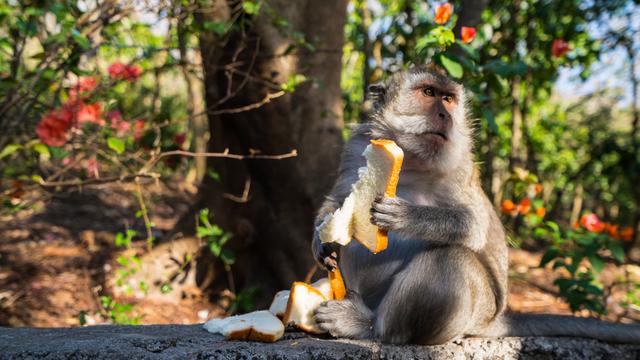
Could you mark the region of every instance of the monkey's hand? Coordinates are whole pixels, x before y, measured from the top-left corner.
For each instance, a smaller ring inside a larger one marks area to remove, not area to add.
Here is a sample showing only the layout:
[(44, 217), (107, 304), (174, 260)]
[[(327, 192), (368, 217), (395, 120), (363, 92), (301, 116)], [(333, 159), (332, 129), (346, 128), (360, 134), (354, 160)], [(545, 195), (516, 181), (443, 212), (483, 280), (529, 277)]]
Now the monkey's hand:
[(314, 230), (314, 236), (312, 244), (312, 250), (315, 260), (328, 271), (334, 271), (338, 266), (338, 256), (341, 245), (334, 243), (324, 243), (320, 240), (319, 236), (319, 232)]
[(391, 231), (399, 231), (405, 228), (407, 224), (408, 217), (410, 213), (410, 204), (405, 200), (398, 197), (391, 198), (387, 197), (379, 196), (374, 201), (370, 210), (371, 216), (370, 220), (372, 224), (377, 226), (381, 229)]
[(419, 239), (441, 244), (462, 244), (474, 249), (480, 248), (469, 241), (474, 239), (469, 235), (473, 227), (473, 218), (469, 209), (461, 206), (450, 207), (414, 205), (403, 199), (397, 198), (379, 197), (374, 201), (371, 210), (371, 223), (384, 230), (395, 231), (404, 238)]

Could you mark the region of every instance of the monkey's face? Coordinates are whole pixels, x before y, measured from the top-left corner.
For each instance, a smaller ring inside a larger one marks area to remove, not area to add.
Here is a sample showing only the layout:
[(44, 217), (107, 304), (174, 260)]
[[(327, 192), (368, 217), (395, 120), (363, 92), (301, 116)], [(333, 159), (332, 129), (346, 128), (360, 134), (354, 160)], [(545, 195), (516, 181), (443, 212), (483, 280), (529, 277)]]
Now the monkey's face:
[(470, 131), (465, 119), (464, 98), (463, 91), (460, 85), (440, 75), (425, 71), (415, 72), (410, 72), (402, 76), (397, 84), (389, 89), (389, 102), (383, 113), (383, 118), (390, 135), (405, 152), (406, 162), (407, 167), (414, 167), (418, 169), (431, 170), (442, 167), (450, 168), (453, 162), (459, 162), (466, 155), (470, 153)]

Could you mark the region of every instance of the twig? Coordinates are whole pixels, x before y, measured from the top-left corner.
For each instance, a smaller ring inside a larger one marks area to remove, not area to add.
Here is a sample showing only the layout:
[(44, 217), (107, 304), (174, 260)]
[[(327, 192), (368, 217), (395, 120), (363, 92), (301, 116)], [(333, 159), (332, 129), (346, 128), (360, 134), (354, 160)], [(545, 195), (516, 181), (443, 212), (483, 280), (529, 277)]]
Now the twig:
[(206, 157), (217, 157), (234, 159), (238, 160), (251, 159), (263, 159), (280, 160), (297, 156), (298, 154), (296, 148), (288, 153), (276, 155), (265, 155), (253, 153), (245, 155), (229, 153), (229, 149), (228, 148), (221, 152), (193, 152), (182, 150), (178, 150), (170, 151), (159, 154), (148, 161), (147, 165), (144, 166), (140, 173), (144, 173), (155, 165), (159, 161), (163, 158), (173, 156)]
[(154, 173), (146, 173), (144, 174), (133, 174), (118, 176), (106, 177), (98, 179), (76, 180), (63, 181), (51, 182), (44, 180), (39, 181), (38, 184), (43, 187), (47, 188), (54, 187), (76, 187), (88, 185), (92, 185), (108, 183), (113, 182), (118, 182), (134, 180), (137, 178), (159, 178), (161, 175)]
[(268, 103), (272, 100), (282, 96), (287, 93), (284, 91), (278, 91), (278, 92), (266, 94), (264, 98), (261, 101), (244, 106), (239, 107), (235, 108), (216, 110), (206, 112), (210, 115), (231, 114), (243, 112), (255, 109), (260, 107)]
[(154, 241), (151, 225), (152, 225), (148, 215), (148, 212), (143, 198), (141, 185), (140, 184), (139, 178), (135, 178), (136, 188), (136, 195), (140, 208), (141, 214), (143, 218), (147, 235), (146, 243), (147, 245), (147, 250), (149, 253), (152, 249), (153, 243), (153, 239)]
[(223, 197), (238, 203), (245, 203), (248, 201), (251, 184), (251, 179), (247, 178), (245, 181), (244, 189), (241, 197), (228, 193), (223, 193)]

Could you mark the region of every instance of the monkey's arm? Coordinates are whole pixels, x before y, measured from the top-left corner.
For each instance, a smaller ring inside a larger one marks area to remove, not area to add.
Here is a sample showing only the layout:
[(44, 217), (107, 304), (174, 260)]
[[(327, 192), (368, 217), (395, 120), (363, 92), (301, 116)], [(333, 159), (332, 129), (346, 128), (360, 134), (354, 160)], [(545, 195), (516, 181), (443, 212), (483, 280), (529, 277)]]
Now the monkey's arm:
[(425, 240), (436, 245), (462, 245), (474, 250), (478, 250), (484, 246), (485, 240), (473, 210), (465, 205), (439, 206), (414, 205), (405, 200), (398, 197), (394, 198), (381, 197), (374, 201), (371, 211), (371, 222), (382, 229), (396, 232), (404, 238)]

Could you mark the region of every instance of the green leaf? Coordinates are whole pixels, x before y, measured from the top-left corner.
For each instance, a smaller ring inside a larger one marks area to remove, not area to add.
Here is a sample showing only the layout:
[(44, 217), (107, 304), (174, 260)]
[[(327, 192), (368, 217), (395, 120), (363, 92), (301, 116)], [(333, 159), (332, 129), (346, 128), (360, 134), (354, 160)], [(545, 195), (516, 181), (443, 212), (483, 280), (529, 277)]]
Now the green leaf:
[(83, 50), (88, 50), (91, 48), (91, 44), (88, 38), (85, 36), (81, 34), (76, 30), (72, 30), (72, 37), (74, 41)]
[(18, 144), (10, 144), (6, 146), (5, 146), (3, 150), (0, 153), (0, 159), (1, 159), (10, 155), (22, 148), (22, 146)]
[(227, 24), (223, 22), (207, 21), (203, 24), (204, 29), (207, 30), (211, 31), (221, 36), (225, 34), (227, 31)]
[(246, 0), (242, 2), (243, 11), (244, 10), (247, 14), (254, 15), (255, 15), (259, 13), (261, 6), (261, 2), (259, 2)]
[(33, 146), (34, 151), (35, 151), (41, 155), (48, 157), (51, 155), (48, 147), (45, 145), (41, 143), (35, 143)]
[(461, 65), (457, 62), (449, 58), (442, 54), (440, 56), (440, 60), (444, 68), (448, 71), (451, 76), (458, 79), (462, 77), (463, 73), (463, 69)]
[(540, 262), (540, 267), (544, 267), (547, 264), (552, 260), (557, 257), (559, 253), (559, 249), (555, 248), (556, 247), (551, 247), (543, 256)]
[(114, 137), (109, 137), (107, 141), (109, 148), (113, 150), (118, 154), (122, 154), (124, 152), (125, 148), (125, 142), (122, 140), (118, 138)]
[(558, 224), (552, 221), (547, 221), (546, 223), (547, 227), (548, 227), (554, 231), (556, 233), (558, 233), (560, 230)]
[(281, 89), (286, 92), (291, 92), (295, 91), (296, 86), (306, 81), (307, 79), (308, 78), (304, 75), (300, 74), (291, 74), (285, 83), (281, 84)]
[(588, 258), (594, 270), (598, 273), (602, 271), (604, 267), (604, 263), (602, 259), (596, 254), (592, 254), (588, 256)]
[(217, 242), (211, 241), (209, 244), (210, 251), (217, 257), (219, 257), (222, 249), (221, 248), (219, 244)]
[(197, 229), (197, 237), (202, 238), (212, 235), (212, 233), (208, 228), (200, 226), (198, 226)]
[(624, 262), (625, 257), (625, 253), (623, 248), (622, 248), (619, 244), (611, 242), (608, 247), (617, 261), (622, 262), (620, 263)]
[(221, 252), (220, 257), (224, 264), (225, 263), (227, 265), (233, 265), (235, 262), (235, 255), (229, 250), (226, 249)]
[(499, 134), (499, 128), (496, 122), (495, 117), (493, 113), (490, 108), (486, 107), (485, 106), (482, 110), (482, 114), (483, 116), (486, 120), (489, 127), (494, 134)]
[(461, 48), (468, 57), (476, 61), (478, 61), (480, 57), (480, 55), (478, 51), (470, 46), (461, 42), (460, 40), (456, 40), (456, 44)]

